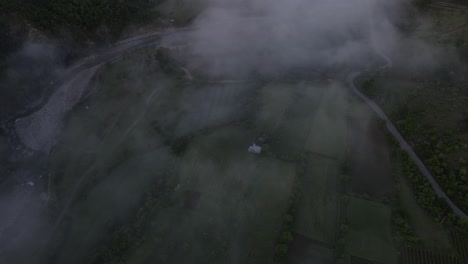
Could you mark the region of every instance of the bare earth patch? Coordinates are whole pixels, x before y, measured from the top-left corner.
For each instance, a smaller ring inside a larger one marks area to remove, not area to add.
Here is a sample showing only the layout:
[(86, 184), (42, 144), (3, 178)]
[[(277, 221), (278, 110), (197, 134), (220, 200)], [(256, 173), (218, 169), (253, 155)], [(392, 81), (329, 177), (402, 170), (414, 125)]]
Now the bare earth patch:
[(390, 154), (384, 133), (378, 126), (377, 121), (373, 120), (366, 120), (352, 119), (348, 121), (349, 133), (349, 140), (351, 147), (350, 153), (351, 163), (351, 187), (354, 193), (365, 193), (374, 196), (386, 196), (392, 194), (395, 189), (394, 181), (392, 177), (391, 171)]

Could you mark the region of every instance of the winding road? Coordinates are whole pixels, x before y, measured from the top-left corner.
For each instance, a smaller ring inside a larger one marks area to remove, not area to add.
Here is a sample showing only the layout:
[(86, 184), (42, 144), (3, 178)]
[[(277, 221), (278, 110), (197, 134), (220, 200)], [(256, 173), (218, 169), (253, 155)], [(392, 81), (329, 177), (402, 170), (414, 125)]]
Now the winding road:
[[(400, 145), (401, 149), (405, 150), (416, 164), (420, 171), (427, 179), (431, 184), (438, 197), (445, 199), (455, 214), (462, 218), (468, 218), (467, 214), (464, 213), (461, 209), (456, 206), (442, 189), (433, 176), (421, 160), (413, 150), (381, 108), (372, 100), (366, 96), (356, 87), (355, 82), (356, 78), (364, 72), (358, 71), (349, 74), (347, 80), (354, 93), (364, 101), (380, 118), (386, 122), (386, 126), (388, 130), (398, 141)], [(377, 69), (379, 71), (392, 67), (392, 61), (384, 54), (375, 48), (375, 52), (385, 61), (385, 64)]]
[[(8, 132), (9, 143), (13, 150), (10, 160), (19, 164), (28, 163), (33, 155), (46, 156), (54, 143), (55, 138), (59, 131), (62, 120), (65, 115), (83, 96), (90, 80), (105, 63), (118, 60), (128, 52), (154, 45), (172, 45), (184, 39), (184, 33), (193, 29), (183, 28), (172, 28), (160, 32), (156, 32), (135, 36), (116, 43), (112, 47), (80, 60), (67, 69), (61, 77), (51, 83), (51, 93), (40, 100), (42, 101), (22, 112), (17, 113), (2, 124)], [(20, 186), (11, 186), (11, 200), (15, 202), (14, 210), (7, 213), (0, 225), (0, 234), (5, 230), (22, 230), (21, 234), (33, 233), (36, 223), (26, 224), (23, 223), (30, 218), (24, 216), (31, 211), (41, 211), (48, 203), (48, 190), (33, 191), (32, 187), (24, 184)], [(21, 172), (28, 175), (21, 176), (35, 182), (44, 181), (47, 177), (41, 179), (43, 168), (47, 168), (47, 158), (40, 162), (36, 162), (31, 171)], [(23, 243), (24, 235), (18, 235), (2, 239), (11, 243), (0, 245), (0, 258), (8, 251), (15, 247), (15, 243)], [(49, 233), (50, 237), (44, 237), (39, 249), (44, 247), (67, 211), (69, 205), (73, 199), (69, 200), (65, 202), (66, 206), (61, 212), (58, 220), (52, 228), (44, 226), (44, 232)], [(14, 171), (9, 175), (5, 175), (5, 177), (17, 178)]]
[[(177, 28), (154, 33), (150, 33), (130, 38), (117, 43), (107, 50), (81, 60), (68, 69), (59, 81), (55, 82), (57, 86), (54, 93), (44, 99), (39, 105), (18, 114), (9, 121), (9, 126), (16, 149), (26, 148), (35, 151), (42, 151), (47, 153), (53, 143), (60, 122), (66, 111), (70, 110), (80, 99), (87, 84), (92, 77), (104, 63), (116, 61), (127, 52), (154, 45), (162, 45), (169, 46), (178, 41), (178, 38), (183, 37), (183, 33), (193, 29), (187, 28)], [(348, 75), (347, 80), (354, 93), (368, 104), (371, 109), (382, 119), (385, 120), (388, 129), (400, 144), (401, 149), (406, 151), (416, 164), (423, 175), (428, 179), (437, 195), (445, 199), (455, 214), (466, 219), (468, 216), (454, 204), (442, 189), (426, 167), (380, 107), (373, 101), (364, 95), (355, 85), (356, 78), (365, 72), (355, 71)], [(64, 204), (65, 205), (46, 240), (47, 241), (52, 237), (67, 211), (72, 199)], [(376, 49), (377, 54), (384, 59), (385, 64), (376, 70), (383, 70), (392, 66), (392, 61), (384, 54)], [(19, 214), (12, 214), (11, 226), (15, 224)], [(189, 80), (194, 78), (187, 69), (182, 68)], [(226, 83), (237, 83), (246, 81), (232, 80), (225, 80)], [(44, 120), (48, 120), (49, 124), (43, 127)], [(82, 81), (78, 86), (76, 81)], [(24, 208), (28, 207), (26, 202)], [(86, 172), (82, 177), (86, 177)], [(16, 228), (21, 229), (18, 225)]]
[(79, 61), (67, 69), (61, 79), (54, 82), (57, 86), (53, 93), (43, 99), (41, 103), (29, 109), (22, 113), (19, 113), (6, 122), (10, 132), (10, 137), (15, 149), (22, 150), (23, 153), (18, 156), (25, 156), (32, 152), (37, 151), (48, 153), (58, 132), (60, 123), (63, 117), (74, 105), (80, 101), (91, 79), (104, 63), (117, 61), (124, 54), (135, 50), (154, 45), (170, 45), (178, 40), (182, 33), (191, 30), (187, 28), (177, 28), (154, 33), (149, 33), (137, 36), (118, 42), (108, 49), (83, 59)]
[[(462, 218), (468, 218), (468, 215), (455, 205), (448, 196), (442, 189), (428, 169), (400, 133), (382, 109), (372, 100), (366, 96), (356, 87), (355, 82), (356, 78), (362, 74), (362, 71), (357, 71), (349, 74), (348, 77), (348, 81), (354, 93), (368, 104), (371, 109), (382, 119), (386, 122), (386, 126), (390, 133), (397, 139), (400, 144), (401, 149), (405, 150), (416, 164), (420, 171), (428, 180), (431, 184), (438, 197), (445, 199), (455, 214)], [(139, 44), (133, 46), (139, 47), (154, 43), (155, 34), (146, 36), (142, 39), (141, 37), (133, 40), (128, 40), (124, 42), (124, 49), (133, 44), (133, 41), (139, 41)], [(374, 47), (375, 52), (385, 61), (385, 64), (375, 70), (380, 71), (393, 67), (391, 59), (378, 49)], [(165, 37), (181, 30), (175, 31), (164, 33)], [(181, 31), (189, 30), (187, 27)], [(190, 73), (186, 74), (191, 77)]]

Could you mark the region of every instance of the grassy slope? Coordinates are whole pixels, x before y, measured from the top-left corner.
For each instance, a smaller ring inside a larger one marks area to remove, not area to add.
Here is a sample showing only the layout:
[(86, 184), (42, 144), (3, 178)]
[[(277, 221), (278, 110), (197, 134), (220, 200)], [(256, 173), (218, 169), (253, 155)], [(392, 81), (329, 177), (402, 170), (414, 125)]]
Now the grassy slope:
[(336, 231), (338, 210), (338, 202), (339, 196), (337, 192), (338, 171), (338, 165), (336, 161), (323, 158), (314, 158), (309, 161), (306, 173), (300, 184), (300, 188), (301, 196), (297, 206), (298, 208), (298, 218), (296, 232), (301, 234), (313, 240), (329, 245), (334, 245)]
[[(142, 248), (152, 248), (153, 252), (146, 256), (138, 249), (131, 259), (133, 263), (144, 263), (151, 259), (161, 261), (165, 259), (174, 263), (184, 263), (190, 260), (191, 263), (226, 263), (232, 258), (244, 263), (271, 263), (274, 243), (282, 222), (283, 211), (285, 210), (295, 172), (294, 165), (272, 159), (261, 158), (248, 153), (245, 147), (253, 136), (248, 130), (227, 128), (209, 134), (200, 138), (196, 138), (180, 164), (180, 186), (176, 193), (180, 194), (187, 190), (200, 192), (200, 200), (194, 209), (182, 208), (180, 204), (161, 212), (155, 212), (152, 220), (158, 223), (169, 223), (171, 218), (177, 223), (177, 230), (172, 230), (165, 225), (155, 225), (148, 232), (148, 241)], [(157, 236), (158, 240), (150, 239)]]
[(347, 239), (346, 250), (349, 254), (381, 263), (389, 264), (398, 262), (398, 256), (392, 241), (392, 236), (390, 228), (391, 218), (391, 208), (385, 205), (375, 202), (352, 197), (348, 206), (347, 215), (350, 228)]
[(347, 149), (346, 146), (347, 133), (346, 114), (348, 108), (347, 95), (343, 87), (336, 85), (327, 87), (323, 87), (324, 91), (319, 103), (317, 107), (317, 111), (312, 114), (312, 119), (310, 122), (310, 126), (309, 135), (306, 142), (306, 146), (307, 150), (315, 153), (319, 153), (339, 160), (343, 159)]
[(418, 205), (411, 188), (406, 179), (401, 179), (400, 184), (400, 198), (403, 209), (409, 217), (410, 223), (416, 234), (422, 241), (424, 245), (429, 248), (445, 250), (450, 250), (452, 247), (448, 233), (444, 229), (442, 225), (438, 224)]

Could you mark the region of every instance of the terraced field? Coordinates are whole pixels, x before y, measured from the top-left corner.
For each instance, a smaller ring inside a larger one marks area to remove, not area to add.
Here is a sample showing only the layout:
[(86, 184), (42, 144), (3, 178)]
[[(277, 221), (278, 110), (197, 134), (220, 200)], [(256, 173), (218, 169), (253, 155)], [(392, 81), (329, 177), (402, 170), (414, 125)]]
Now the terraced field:
[(290, 256), (288, 263), (292, 264), (311, 263), (330, 264), (335, 263), (334, 253), (334, 249), (328, 246), (318, 242), (310, 239), (300, 234), (296, 233), (294, 236), (294, 240), (291, 247)]
[(337, 219), (339, 212), (339, 199), (340, 195), (337, 191), (338, 173), (338, 165), (336, 161), (324, 158), (315, 157), (310, 159), (307, 168), (306, 173), (299, 185), (301, 196), (297, 206), (298, 210), (296, 232), (308, 238), (332, 247), (334, 245), (337, 223)]
[[(313, 120), (315, 115), (318, 113), (318, 109), (321, 108), (320, 101), (324, 93), (326, 93), (326, 87), (311, 83), (303, 83), (301, 84), (294, 84), (284, 85), (267, 92), (271, 101), (275, 103), (275, 112), (271, 116), (275, 118), (268, 121), (270, 125), (266, 127), (266, 132), (274, 136), (275, 142), (273, 149), (276, 153), (287, 156), (292, 156), (302, 154), (307, 147), (307, 143), (308, 139), (312, 133), (320, 133), (324, 130), (315, 129)], [(274, 92), (282, 88), (283, 92)], [(284, 93), (284, 89), (288, 89), (288, 93)], [(277, 99), (272, 99), (273, 93)]]
[(347, 94), (344, 86), (333, 85), (332, 86), (323, 88), (325, 89), (316, 110), (312, 115), (309, 135), (306, 142), (306, 147), (307, 151), (317, 153), (336, 158), (340, 160), (344, 158), (347, 148), (347, 130), (346, 115), (348, 108)]
[[(208, 134), (195, 139), (180, 162), (179, 184), (174, 194), (174, 204), (161, 212), (155, 211), (152, 219), (158, 225), (152, 225), (145, 236), (145, 241), (142, 248), (152, 249), (151, 252), (135, 252), (131, 257), (131, 263), (145, 263), (150, 260), (168, 261), (172, 263), (226, 263), (232, 259), (244, 263), (272, 263), (275, 242), (282, 223), (283, 212), (285, 211), (295, 175), (295, 164), (268, 158), (261, 158), (245, 151), (252, 137), (252, 132), (241, 128), (229, 127)], [(170, 223), (177, 223), (177, 229), (167, 228)]]
[(351, 197), (347, 211), (347, 215), (349, 226), (349, 231), (347, 237), (345, 250), (349, 255), (376, 262), (387, 264), (394, 264), (398, 263), (398, 253), (393, 243), (391, 231), (391, 208), (385, 205), (372, 201)]
[(405, 264), (424, 264), (428, 263), (447, 264), (460, 264), (464, 263), (454, 255), (440, 253), (427, 249), (409, 246), (404, 248), (403, 260)]
[(467, 235), (454, 230), (452, 230), (451, 235), (452, 241), (457, 251), (461, 263), (468, 263), (468, 237)]

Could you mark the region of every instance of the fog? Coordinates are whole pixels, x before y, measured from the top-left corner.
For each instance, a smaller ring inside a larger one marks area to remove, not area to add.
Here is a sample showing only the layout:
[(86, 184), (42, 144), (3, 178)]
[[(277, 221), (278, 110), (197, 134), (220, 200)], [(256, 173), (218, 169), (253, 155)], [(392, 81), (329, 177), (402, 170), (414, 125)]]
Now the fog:
[[(342, 0), (322, 1), (293, 0), (288, 2), (278, 0), (268, 1), (259, 0), (249, 1), (232, 1), (210, 0), (207, 7), (193, 23), (195, 29), (186, 40), (191, 46), (191, 51), (197, 59), (187, 61), (191, 69), (200, 70), (207, 75), (215, 77), (234, 77), (243, 78), (254, 75), (266, 76), (270, 77), (296, 70), (329, 70), (361, 68), (368, 66), (375, 53), (373, 49), (377, 48), (396, 61), (398, 66), (406, 67), (412, 70), (422, 67), (427, 70), (436, 67), (448, 54), (435, 46), (417, 39), (407, 32), (401, 32), (398, 28), (399, 24), (410, 23), (416, 20), (417, 13), (407, 0), (387, 1), (367, 1), (363, 0), (347, 1)], [(451, 61), (455, 58), (453, 51)]]
[[(373, 40), (382, 40), (380, 44), (395, 42), (395, 29), (389, 26), (391, 17), (387, 16), (383, 8), (391, 10), (396, 5), (383, 7), (380, 1), (313, 1), (295, 0), (286, 2), (282, 1), (214, 1), (200, 16), (194, 23), (195, 30), (188, 39), (192, 46), (194, 55), (201, 56), (202, 60), (189, 61), (197, 70), (200, 66), (207, 75), (244, 77), (255, 72), (272, 77), (285, 71), (306, 68), (313, 70), (341, 67), (363, 67), (372, 55), (371, 48)], [(378, 21), (371, 32), (370, 21)]]
[(5, 69), (0, 76), (2, 80), (0, 84), (2, 95), (0, 100), (1, 110), (0, 118), (4, 118), (18, 111), (23, 111), (30, 107), (37, 105), (51, 86), (50, 82), (59, 76), (63, 71), (63, 57), (60, 53), (55, 42), (47, 39), (37, 39), (33, 37), (29, 37), (17, 50), (7, 56), (3, 66)]
[[(125, 55), (124, 78), (112, 66), (107, 66), (108, 75), (101, 75), (96, 67), (84, 70), (50, 94), (51, 99), (38, 111), (17, 121), (17, 131), (20, 141), (33, 151), (45, 155), (51, 153), (50, 160), (40, 163), (39, 167), (60, 180), (52, 194), (46, 181), (38, 180), (35, 187), (27, 185), (28, 181), (43, 177), (36, 166), (25, 165), (37, 156), (11, 166), (9, 181), (2, 181), (3, 186), (15, 186), (0, 196), (0, 213), (7, 216), (0, 223), (0, 263), (33, 263), (89, 263), (102, 242), (109, 243), (116, 225), (120, 227), (130, 221), (152, 185), (168, 172), (181, 174), (159, 189), (167, 193), (169, 204), (183, 207), (183, 190), (207, 193), (209, 198), (202, 196), (199, 204), (201, 214), (183, 213), (179, 207), (160, 206), (147, 233), (163, 239), (155, 242), (141, 241), (141, 246), (158, 245), (156, 253), (129, 252), (129, 259), (136, 261), (170, 261), (169, 253), (176, 256), (171, 258), (188, 264), (190, 256), (194, 255), (201, 259), (211, 243), (227, 243), (227, 263), (244, 263), (249, 257), (242, 244), (250, 229), (262, 224), (255, 214), (258, 208), (285, 207), (283, 199), (292, 183), (253, 179), (257, 172), (253, 160), (242, 156), (246, 150), (244, 138), (254, 138), (265, 131), (272, 136), (279, 137), (278, 146), (287, 146), (283, 154), (294, 155), (305, 150), (343, 159), (345, 151), (345, 129), (348, 115), (356, 115), (364, 128), (373, 117), (359, 106), (347, 104), (348, 91), (345, 82), (347, 73), (380, 67), (384, 62), (379, 52), (389, 57), (397, 71), (418, 73), (456, 62), (453, 51), (441, 48), (416, 38), (410, 33), (401, 31), (397, 26), (415, 14), (408, 0), (385, 1), (355, 0), (207, 0), (195, 2), (201, 10), (186, 32), (176, 33), (178, 43), (186, 45), (177, 62), (194, 75), (195, 81), (167, 76), (152, 60), (154, 50), (127, 61), (132, 54)], [(10, 101), (16, 111), (34, 106), (43, 86), (62, 72), (61, 60), (53, 45), (28, 41), (20, 51), (8, 58), (6, 74), (2, 81), (2, 102)], [(235, 122), (246, 118), (256, 120), (257, 130), (239, 133), (223, 134), (213, 142), (210, 133), (189, 146), (184, 158), (176, 157), (167, 146), (163, 146), (166, 141), (193, 134), (203, 129)], [(278, 198), (271, 204), (250, 205), (241, 199), (254, 193), (252, 187), (265, 188), (261, 195)], [(280, 177), (295, 170), (293, 165), (266, 160), (263, 170)], [(235, 150), (229, 165), (212, 153), (227, 146)], [(90, 85), (99, 86), (85, 103), (89, 109), (79, 104), (84, 91), (90, 91)], [(240, 231), (227, 242), (222, 240), (222, 235), (229, 236), (229, 229)], [(338, 79), (329, 90), (322, 82), (327, 78)], [(18, 94), (10, 93), (13, 87), (26, 90)], [(193, 247), (186, 249), (184, 242), (192, 239)], [(222, 208), (217, 201), (223, 201), (231, 207)], [(246, 81), (233, 85), (221, 81)], [(305, 82), (292, 78), (297, 72)], [(272, 80), (280, 82), (278, 86), (266, 84)], [(192, 254), (178, 254), (178, 248)], [(176, 245), (165, 243), (164, 237)], [(76, 111), (67, 116), (74, 106)], [(252, 178), (241, 178), (244, 173)]]

